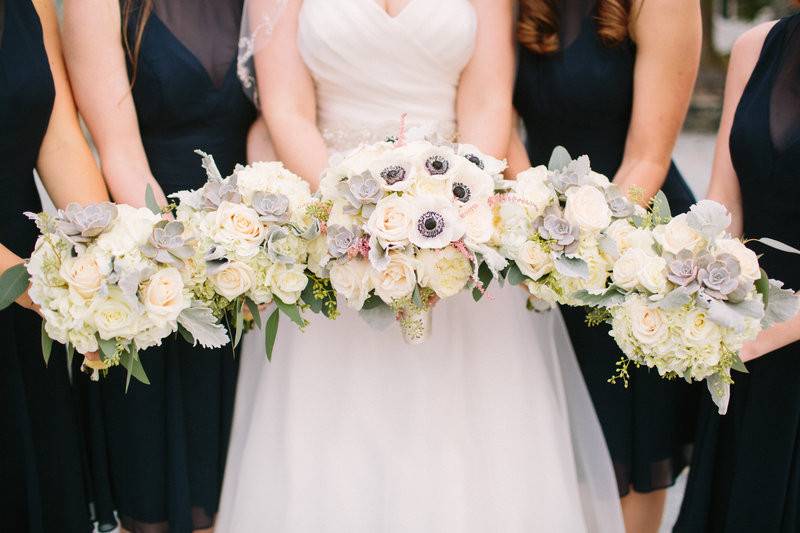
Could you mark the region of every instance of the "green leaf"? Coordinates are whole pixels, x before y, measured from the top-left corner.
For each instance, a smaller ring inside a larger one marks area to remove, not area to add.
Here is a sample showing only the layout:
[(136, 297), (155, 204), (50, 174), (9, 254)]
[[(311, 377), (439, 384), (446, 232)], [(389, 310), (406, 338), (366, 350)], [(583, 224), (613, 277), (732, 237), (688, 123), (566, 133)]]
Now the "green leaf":
[(150, 183), (146, 186), (145, 199), (146, 207), (151, 210), (154, 214), (160, 215), (162, 214), (162, 210), (155, 197), (154, 191)]
[(525, 282), (527, 278), (524, 276), (515, 262), (511, 262), (507, 274), (506, 278), (508, 282), (512, 285), (519, 285)]
[(74, 347), (70, 344), (72, 343), (67, 342), (66, 347), (66, 352), (67, 362), (68, 368), (72, 368), (73, 361), (74, 355)]
[(297, 325), (301, 327), (305, 327), (305, 322), (300, 314), (300, 311), (296, 304), (287, 304), (281, 301), (279, 298), (275, 297), (274, 301), (280, 311), (284, 313), (293, 322)]
[(144, 384), (149, 385), (150, 383), (140, 359), (139, 355), (138, 350), (134, 343), (131, 343), (131, 352), (132, 360), (131, 371), (133, 376), (139, 381)]
[(304, 289), (301, 294), (301, 299), (308, 305), (312, 312), (317, 313), (322, 312), (324, 302), (316, 298), (314, 294), (314, 282), (309, 282)]
[(384, 304), (383, 300), (377, 295), (373, 294), (365, 301), (362, 307), (362, 310), (370, 310), (378, 307)]
[(415, 306), (419, 308), (423, 307), (419, 285), (415, 285), (414, 290), (412, 294), (412, 300)]
[(104, 361), (108, 358), (114, 356), (116, 353), (117, 347), (117, 343), (116, 339), (106, 340), (98, 337), (98, 342), (100, 349), (100, 355), (102, 360)]
[(668, 223), (672, 218), (671, 211), (668, 200), (663, 191), (659, 190), (653, 199), (652, 208), (652, 212), (656, 216), (658, 223)]
[(186, 342), (193, 346), (195, 345), (195, 340), (192, 334), (182, 325), (178, 323), (178, 332)]
[(781, 251), (800, 255), (800, 250), (788, 245), (774, 239), (768, 238), (759, 238), (761, 239), (756, 239), (756, 241), (775, 249)]
[(30, 282), (30, 278), (25, 265), (21, 263), (5, 270), (0, 277), (0, 310), (5, 309), (14, 303), (27, 289)]
[[(484, 262), (480, 264), (478, 275), (478, 279), (481, 283), (483, 285), (484, 291), (488, 288), (491, 283), (493, 279), (493, 274), (491, 270), (487, 264)], [(472, 291), (473, 299), (477, 302), (483, 297), (484, 293), (476, 287)]]
[(120, 364), (126, 369), (125, 392), (127, 394), (129, 387), (132, 374), (132, 367), (133, 357), (129, 350), (131, 349), (129, 346), (128, 351), (124, 351), (120, 356)]
[(236, 305), (235, 312), (235, 335), (233, 345), (235, 349), (238, 345), (242, 336), (244, 328), (244, 321), (242, 307), (242, 303), (241, 301)]
[(568, 151), (562, 146), (556, 146), (553, 151), (548, 164), (548, 170), (553, 171), (559, 171), (566, 167), (572, 162), (572, 158)]
[(261, 320), (260, 311), (258, 305), (253, 301), (249, 298), (245, 297), (245, 303), (252, 316), (255, 323), (258, 329), (262, 329), (262, 324)]
[(767, 308), (769, 303), (769, 290), (770, 286), (769, 281), (769, 277), (764, 269), (760, 269), (761, 274), (761, 278), (755, 282), (755, 287), (757, 291), (762, 297), (765, 308)]
[(279, 324), (280, 312), (277, 308), (269, 315), (266, 325), (265, 339), (266, 355), (268, 360), (271, 361)]
[(47, 367), (52, 352), (52, 348), (53, 342), (47, 333), (45, 329), (45, 321), (43, 320), (41, 324), (41, 344), (42, 352), (45, 364)]
[(733, 362), (732, 369), (736, 370), (743, 373), (749, 373), (749, 372), (744, 363), (741, 359), (738, 353), (735, 353)]

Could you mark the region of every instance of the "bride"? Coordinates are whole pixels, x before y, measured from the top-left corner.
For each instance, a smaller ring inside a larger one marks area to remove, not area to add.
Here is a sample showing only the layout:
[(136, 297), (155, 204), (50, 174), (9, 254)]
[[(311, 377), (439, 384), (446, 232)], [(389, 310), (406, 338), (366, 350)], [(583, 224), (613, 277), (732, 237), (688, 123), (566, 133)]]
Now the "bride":
[[(538, 315), (525, 310), (525, 297), (520, 289), (491, 287), (491, 296), (476, 304), (467, 293), (436, 305), (431, 337), (419, 347), (405, 344), (397, 327), (378, 332), (347, 308), (335, 322), (315, 316), (306, 334), (283, 320), (271, 364), (264, 361), (263, 335), (250, 335), (245, 341), (235, 416), (217, 532), (566, 532), (623, 530), (616, 488), (607, 451), (558, 311)], [(315, 185), (330, 155), (397, 133), (399, 116), (407, 113), (408, 131), (458, 138), (498, 157), (505, 153), (511, 126), (511, 91), (513, 74), (512, 1), (506, 0), (254, 0), (244, 8), (248, 13), (240, 72), (246, 88), (255, 80), (243, 61), (254, 54), (258, 97), (278, 158)]]

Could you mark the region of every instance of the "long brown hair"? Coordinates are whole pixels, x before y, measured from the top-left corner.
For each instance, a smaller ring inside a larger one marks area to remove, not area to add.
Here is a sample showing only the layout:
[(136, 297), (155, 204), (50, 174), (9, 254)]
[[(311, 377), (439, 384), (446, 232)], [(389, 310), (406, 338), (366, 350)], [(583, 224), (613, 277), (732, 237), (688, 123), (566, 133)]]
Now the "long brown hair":
[[(122, 9), (122, 34), (123, 44), (131, 66), (130, 80), (131, 86), (135, 83), (138, 66), (138, 60), (142, 42), (145, 26), (149, 17), (153, 10), (153, 0), (125, 0)], [(131, 36), (128, 30), (130, 23), (134, 16), (138, 17), (135, 33)]]
[[(560, 47), (559, 31), (558, 0), (521, 0), (517, 30), (517, 37), (519, 42), (534, 52), (540, 54), (549, 54), (558, 51)], [(604, 44), (612, 46), (622, 43), (628, 36), (629, 32), (628, 28), (631, 14), (631, 0), (597, 0), (597, 17), (598, 35)]]

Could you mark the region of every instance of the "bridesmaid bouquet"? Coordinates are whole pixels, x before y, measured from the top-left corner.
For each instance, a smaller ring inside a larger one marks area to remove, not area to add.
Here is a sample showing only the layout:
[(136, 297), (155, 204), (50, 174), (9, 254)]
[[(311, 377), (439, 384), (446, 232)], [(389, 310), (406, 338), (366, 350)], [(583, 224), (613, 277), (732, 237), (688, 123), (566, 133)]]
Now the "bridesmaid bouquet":
[[(705, 379), (709, 390), (722, 415), (726, 412), (732, 379), (730, 370), (747, 371), (738, 354), (743, 344), (755, 338), (761, 330), (797, 314), (798, 301), (793, 292), (782, 288), (782, 283), (768, 278), (760, 267), (757, 255), (727, 231), (732, 218), (723, 205), (706, 199), (692, 206), (689, 212), (672, 217), (665, 197), (660, 192), (649, 212), (615, 222), (606, 232), (612, 240), (609, 247), (615, 259), (608, 286), (579, 290), (573, 298), (595, 308), (587, 318), (590, 323), (610, 322), (611, 333), (627, 358), (618, 367), (618, 377), (625, 380), (629, 361), (657, 369), (659, 374), (670, 379), (680, 377), (689, 382)], [(757, 239), (762, 243), (786, 251), (800, 252), (771, 239)]]
[[(310, 301), (314, 310), (319, 311), (336, 305), (326, 301), (324, 281), (317, 279), (310, 286), (306, 268), (309, 248), (319, 233), (320, 223), (315, 211), (316, 203), (306, 182), (283, 167), (282, 163), (264, 162), (246, 166), (237, 165), (231, 176), (223, 178), (210, 155), (198, 151), (208, 176), (208, 182), (198, 190), (177, 192), (171, 196), (179, 200), (175, 218), (195, 241), (193, 252), (186, 260), (186, 278), (193, 297), (207, 306), (218, 319), (228, 321), (234, 333), (234, 348), (239, 342), (243, 331), (254, 323), (261, 328), (259, 308), (273, 303), (277, 306), (266, 322), (266, 354), (271, 358), (281, 312), (300, 327), (307, 325), (301, 314), (301, 299)], [(191, 343), (193, 338), (181, 329)]]
[(358, 310), (390, 310), (398, 322), (407, 343), (422, 343), (430, 332), (431, 309), (439, 299), (451, 297), (471, 286), (479, 297), (484, 289), (483, 279), (500, 273), (508, 263), (490, 242), (493, 234), (492, 198), (506, 163), (491, 158), (466, 145), (435, 144), (427, 141), (404, 142), (401, 134), (400, 139), (362, 146), (328, 169), (321, 180), (320, 193), (327, 211), (323, 233), (309, 261), (309, 268), (320, 277), (328, 277), (332, 286), (349, 307)]
[(181, 222), (167, 222), (156, 212), (143, 208), (103, 203), (83, 207), (74, 203), (55, 215), (26, 213), (37, 225), (41, 234), (26, 267), (30, 283), (30, 297), (40, 308), (43, 316), (42, 345), (45, 362), (49, 359), (53, 340), (65, 344), (70, 359), (76, 349), (81, 354), (99, 351), (99, 359), (84, 360), (84, 368), (92, 369), (92, 379), (98, 379), (99, 372), (117, 364), (127, 368), (129, 384), (131, 376), (145, 383), (149, 382), (139, 359), (137, 351), (160, 344), (163, 339), (180, 328), (188, 332), (203, 346), (218, 347), (228, 342), (227, 333), (208, 307), (193, 297), (184, 266), (194, 253), (192, 240), (186, 238)]
[(529, 307), (539, 310), (550, 309), (554, 304), (583, 305), (571, 295), (580, 290), (596, 291), (605, 288), (613, 264), (612, 241), (608, 234), (611, 227), (625, 222), (637, 209), (606, 177), (591, 170), (589, 158), (585, 155), (574, 160), (564, 148), (558, 146), (553, 153), (548, 166), (538, 166), (519, 174), (506, 193), (497, 196), (494, 201), (495, 233), (493, 239), (502, 254), (509, 260), (510, 266), (504, 275), (507, 282), (524, 285), (530, 291)]

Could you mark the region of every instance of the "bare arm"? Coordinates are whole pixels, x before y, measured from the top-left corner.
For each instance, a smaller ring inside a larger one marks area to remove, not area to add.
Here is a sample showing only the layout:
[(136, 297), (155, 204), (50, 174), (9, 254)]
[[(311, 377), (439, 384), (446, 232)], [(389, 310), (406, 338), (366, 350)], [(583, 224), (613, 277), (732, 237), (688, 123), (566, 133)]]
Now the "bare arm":
[(77, 103), (99, 152), (102, 170), (114, 201), (135, 206), (144, 206), (146, 185), (151, 184), (159, 203), (166, 204), (164, 196), (149, 167), (142, 143), (127, 70), (125, 54), (122, 43), (120, 6), (118, 0), (65, 0), (63, 30), (65, 55)]
[(514, 44), (513, 29), (514, 21), (513, 6), (511, 0), (473, 0), (477, 15), (478, 25), (475, 49), (472, 58), (462, 73), (457, 96), (456, 109), (460, 141), (474, 145), (494, 157), (503, 158), (508, 150), (512, 116), (512, 95), (514, 79)]
[(507, 179), (512, 179), (521, 172), (530, 168), (531, 164), (526, 148), (522, 140), (519, 128), (519, 122), (515, 112), (514, 115), (510, 135), (507, 157), (508, 167), (505, 173)]
[(277, 157), (290, 169), (304, 178), (316, 189), (320, 175), (327, 165), (327, 148), (316, 124), (316, 99), (313, 81), (300, 55), (297, 45), (297, 31), (298, 15), (302, 0), (289, 0), (285, 13), (281, 16), (268, 45), (255, 54), (256, 71), (259, 81), (258, 87), (263, 116), (267, 124)]
[(637, 45), (637, 51), (634, 72), (634, 95), (631, 120), (626, 142), (623, 161), (613, 180), (624, 189), (636, 186), (644, 191), (644, 196), (647, 200), (662, 187), (668, 171), (674, 146), (686, 115), (699, 64), (702, 35), (700, 6), (698, 0), (636, 0), (632, 14), (631, 34)]

